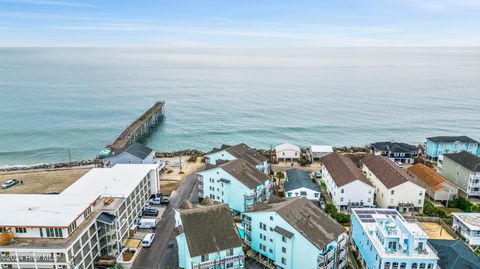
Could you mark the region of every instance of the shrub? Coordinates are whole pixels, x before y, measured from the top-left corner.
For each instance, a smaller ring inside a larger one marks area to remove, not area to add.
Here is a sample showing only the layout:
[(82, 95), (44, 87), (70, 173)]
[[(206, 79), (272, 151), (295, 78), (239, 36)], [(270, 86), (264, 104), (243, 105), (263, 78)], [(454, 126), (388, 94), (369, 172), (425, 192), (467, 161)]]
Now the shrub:
[(275, 177), (280, 180), (284, 179), (285, 176), (283, 172), (276, 172)]
[[(448, 207), (451, 208), (458, 208), (465, 212), (471, 212), (472, 210), (473, 205), (470, 201), (460, 197), (458, 198), (453, 200), (449, 202)], [(475, 209), (477, 208), (476, 206)]]
[(348, 224), (350, 221), (350, 216), (348, 214), (342, 213), (340, 212), (335, 215), (335, 219), (338, 220), (336, 221), (342, 224)]
[(311, 162), (307, 159), (303, 157), (300, 158), (296, 161), (301, 165), (299, 166), (304, 166), (310, 164)]
[(428, 216), (435, 217), (445, 218), (447, 217), (447, 213), (442, 209), (434, 206), (430, 201), (426, 200), (424, 201), (424, 205), (423, 214), (424, 214)]
[(197, 156), (190, 156), (187, 160), (187, 162), (193, 163), (197, 162)]
[(333, 218), (333, 215), (337, 214), (338, 210), (337, 209), (334, 205), (333, 203), (327, 203), (326, 206), (326, 213), (332, 216)]

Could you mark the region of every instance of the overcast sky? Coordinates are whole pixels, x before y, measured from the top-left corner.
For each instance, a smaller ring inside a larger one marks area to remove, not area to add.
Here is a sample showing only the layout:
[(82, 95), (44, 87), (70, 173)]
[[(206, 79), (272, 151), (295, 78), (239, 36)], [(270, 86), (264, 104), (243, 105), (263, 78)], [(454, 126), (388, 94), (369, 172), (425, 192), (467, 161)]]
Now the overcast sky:
[(0, 0), (0, 46), (117, 46), (202, 47), (230, 46), (237, 47), (311, 47), (334, 46), (480, 46), (480, 0), (95, 0)]

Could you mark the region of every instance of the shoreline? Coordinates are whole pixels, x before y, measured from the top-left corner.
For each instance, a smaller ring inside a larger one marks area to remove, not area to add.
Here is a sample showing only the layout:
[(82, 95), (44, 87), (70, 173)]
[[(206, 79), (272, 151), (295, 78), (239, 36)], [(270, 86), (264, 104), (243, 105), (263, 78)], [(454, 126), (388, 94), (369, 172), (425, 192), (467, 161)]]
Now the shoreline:
[[(98, 160), (76, 160), (69, 163), (70, 162), (47, 163), (40, 163), (28, 165), (29, 164), (5, 165), (0, 165), (0, 173), (8, 172), (13, 171), (36, 170), (41, 169), (53, 169), (85, 166), (101, 164)], [(161, 159), (162, 158), (168, 158), (184, 156), (192, 156), (203, 157), (209, 151), (204, 151), (193, 149), (185, 149), (185, 150), (166, 152), (156, 151), (156, 157)], [(362, 147), (356, 146), (352, 146), (334, 147), (334, 151), (344, 153), (365, 153), (369, 151), (369, 147), (366, 145)], [(273, 149), (255, 148), (256, 151), (268, 158), (275, 154), (275, 150)], [(301, 148), (303, 153), (308, 148)], [(414, 145), (420, 147), (422, 145)]]

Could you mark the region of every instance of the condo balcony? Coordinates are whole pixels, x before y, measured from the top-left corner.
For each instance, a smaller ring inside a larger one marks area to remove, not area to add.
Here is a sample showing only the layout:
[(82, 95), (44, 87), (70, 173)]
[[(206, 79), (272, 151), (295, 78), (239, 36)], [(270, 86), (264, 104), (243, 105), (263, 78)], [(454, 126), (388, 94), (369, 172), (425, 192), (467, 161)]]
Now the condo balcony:
[(214, 268), (220, 268), (222, 264), (224, 269), (227, 263), (238, 263), (237, 266), (231, 267), (229, 267), (233, 269), (236, 268), (243, 268), (244, 260), (244, 255), (238, 255), (234, 256), (230, 256), (225, 258), (212, 260), (213, 261), (206, 261), (196, 265), (192, 265), (192, 269), (208, 269), (213, 267)]

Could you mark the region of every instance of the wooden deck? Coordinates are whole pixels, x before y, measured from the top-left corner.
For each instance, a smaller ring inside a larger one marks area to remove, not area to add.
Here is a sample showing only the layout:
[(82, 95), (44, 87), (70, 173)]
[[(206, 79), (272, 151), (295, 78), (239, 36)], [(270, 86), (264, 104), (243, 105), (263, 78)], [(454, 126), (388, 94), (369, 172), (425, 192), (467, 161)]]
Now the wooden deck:
[(118, 137), (112, 144), (107, 147), (117, 149), (125, 147), (130, 145), (136, 142), (143, 137), (149, 134), (150, 130), (157, 124), (160, 117), (164, 115), (164, 102), (162, 101), (157, 102), (149, 109), (128, 126)]

